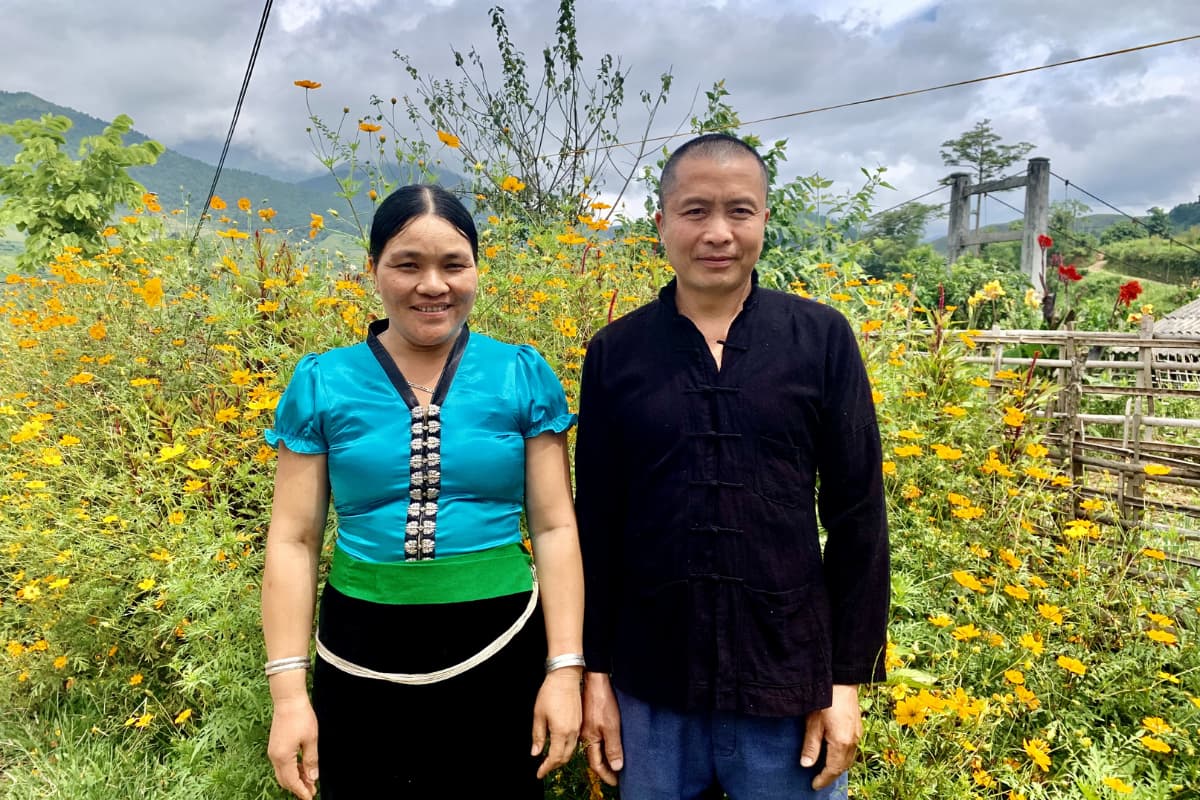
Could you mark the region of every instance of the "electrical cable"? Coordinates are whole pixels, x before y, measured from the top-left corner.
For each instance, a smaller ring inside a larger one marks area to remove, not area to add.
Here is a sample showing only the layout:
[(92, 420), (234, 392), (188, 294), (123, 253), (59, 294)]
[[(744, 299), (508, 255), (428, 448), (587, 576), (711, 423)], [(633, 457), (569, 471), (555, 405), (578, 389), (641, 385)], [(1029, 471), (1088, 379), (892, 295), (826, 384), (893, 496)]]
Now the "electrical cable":
[(266, 0), (262, 15), (239, 93), (230, 125), (208, 194), (198, 219), (196, 227), (188, 247), (189, 252), (195, 248), (205, 217), (210, 208), (229, 149), (259, 51), (273, 2), (273, 0)]
[[(1126, 212), (1083, 188), (1076, 183), (1074, 184), (1075, 189), (1120, 214), (1149, 231), (1149, 227), (1147, 223), (1140, 219)], [(1164, 238), (1172, 243), (1185, 248), (1200, 255), (1200, 250), (1186, 243), (1177, 240), (1168, 234)], [(1061, 180), (1068, 185), (1072, 185), (1071, 182), (1051, 171), (1052, 176)]]

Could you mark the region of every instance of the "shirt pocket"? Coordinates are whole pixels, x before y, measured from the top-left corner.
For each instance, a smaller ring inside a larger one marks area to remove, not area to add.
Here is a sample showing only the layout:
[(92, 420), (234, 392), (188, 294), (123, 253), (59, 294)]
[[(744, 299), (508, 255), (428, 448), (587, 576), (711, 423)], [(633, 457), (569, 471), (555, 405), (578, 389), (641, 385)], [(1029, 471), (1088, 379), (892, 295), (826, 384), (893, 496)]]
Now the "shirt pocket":
[(743, 586), (741, 593), (742, 619), (738, 676), (740, 682), (751, 685), (781, 687), (811, 686), (829, 682), (831, 670), (828, 653), (829, 644), (826, 640), (828, 605), (820, 588), (810, 585), (786, 591), (766, 591)]
[(804, 491), (812, 491), (811, 473), (812, 467), (801, 464), (801, 449), (788, 442), (768, 436), (759, 435), (756, 442), (755, 484), (757, 493), (767, 500), (790, 507), (801, 506)]

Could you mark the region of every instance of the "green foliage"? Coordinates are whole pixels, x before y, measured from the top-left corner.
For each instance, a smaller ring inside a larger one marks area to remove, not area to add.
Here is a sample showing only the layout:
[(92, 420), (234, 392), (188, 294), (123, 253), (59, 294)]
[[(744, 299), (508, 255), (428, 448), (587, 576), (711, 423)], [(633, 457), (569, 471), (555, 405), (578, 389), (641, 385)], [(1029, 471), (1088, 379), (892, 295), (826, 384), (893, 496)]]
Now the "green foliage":
[[(500, 80), (489, 80), (482, 57), (473, 47), (465, 53), (455, 50), (452, 57), (461, 76), (458, 80), (430, 78), (419, 71), (406, 53), (394, 51), (415, 86), (416, 99), (403, 98), (409, 117), (419, 126), (451, 137), (474, 181), (471, 190), (494, 210), (512, 206), (528, 220), (561, 215), (568, 218), (590, 212), (586, 194), (594, 191), (601, 175), (615, 174), (622, 183), (618, 196), (627, 188), (646, 149), (645, 137), (627, 153), (620, 145), (618, 117), (624, 104), (628, 71), (613, 55), (603, 54), (591, 80), (584, 74), (584, 58), (579, 48), (574, 0), (560, 0), (555, 25), (555, 41), (541, 51), (541, 76), (531, 75), (526, 56), (511, 41), (503, 7), (489, 9), (501, 63)], [(671, 88), (671, 74), (662, 74), (657, 92), (641, 91), (640, 98), (646, 114), (646, 132)], [(513, 176), (524, 186), (518, 190), (506, 187), (505, 178)], [(633, 168), (621, 163), (617, 153), (630, 156)]]
[(1200, 254), (1195, 251), (1200, 249), (1200, 240), (1190, 243), (1195, 250), (1158, 238), (1143, 238), (1111, 243), (1105, 249), (1106, 255), (1126, 273), (1138, 277), (1186, 286), (1200, 279)]
[(940, 154), (944, 164), (948, 166), (962, 166), (970, 169), (976, 183), (1001, 175), (1005, 169), (1024, 158), (1036, 146), (1028, 142), (1020, 142), (1016, 144), (1000, 144), (1002, 137), (993, 130), (988, 119), (984, 119), (955, 139), (942, 142)]
[(1145, 228), (1132, 220), (1122, 220), (1103, 230), (1099, 238), (1100, 245), (1109, 245), (1113, 243), (1135, 239), (1142, 238), (1147, 234)]
[(1171, 232), (1171, 223), (1167, 213), (1161, 208), (1156, 206), (1149, 209), (1145, 221), (1145, 226), (1149, 235), (1164, 238), (1168, 237)]
[(914, 202), (876, 214), (869, 218), (863, 237), (870, 243), (871, 251), (863, 263), (864, 268), (871, 274), (881, 277), (896, 271), (900, 261), (909, 253), (917, 247), (930, 221), (942, 215), (941, 206)]
[(1167, 214), (1172, 230), (1180, 233), (1200, 225), (1200, 200), (1194, 202), (1177, 205)]
[(5, 196), (0, 209), (0, 225), (12, 224), (25, 236), (24, 253), (17, 257), (18, 266), (28, 271), (42, 267), (65, 247), (76, 247), (89, 256), (102, 252), (108, 246), (101, 232), (119, 207), (139, 204), (143, 188), (127, 174), (129, 167), (153, 163), (165, 148), (153, 141), (125, 146), (121, 139), (133, 128), (130, 117), (121, 114), (98, 136), (85, 138), (80, 146), (78, 162), (62, 151), (72, 121), (64, 117), (47, 115), (38, 120), (23, 120), (0, 126), (0, 136), (10, 137), (22, 149), (10, 165), (0, 166), (0, 195)]

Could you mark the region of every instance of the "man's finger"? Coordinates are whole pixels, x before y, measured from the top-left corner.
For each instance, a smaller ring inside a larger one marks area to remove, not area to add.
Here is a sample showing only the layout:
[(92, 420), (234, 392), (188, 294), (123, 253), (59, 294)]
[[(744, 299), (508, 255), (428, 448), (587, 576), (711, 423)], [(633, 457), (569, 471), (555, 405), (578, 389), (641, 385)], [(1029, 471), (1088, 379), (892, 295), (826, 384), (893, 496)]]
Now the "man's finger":
[(848, 770), (854, 758), (857, 747), (853, 744), (837, 744), (832, 742), (827, 743), (826, 760), (824, 768), (813, 780), (812, 786), (814, 790), (820, 790), (832, 784), (840, 775)]
[(819, 711), (809, 715), (806, 722), (805, 734), (800, 756), (800, 762), (803, 767), (811, 767), (817, 763), (824, 735), (823, 719)]
[(602, 740), (593, 740), (584, 745), (589, 768), (605, 783), (611, 786), (617, 785), (617, 777), (614, 770), (610, 766), (606, 756), (606, 742)]

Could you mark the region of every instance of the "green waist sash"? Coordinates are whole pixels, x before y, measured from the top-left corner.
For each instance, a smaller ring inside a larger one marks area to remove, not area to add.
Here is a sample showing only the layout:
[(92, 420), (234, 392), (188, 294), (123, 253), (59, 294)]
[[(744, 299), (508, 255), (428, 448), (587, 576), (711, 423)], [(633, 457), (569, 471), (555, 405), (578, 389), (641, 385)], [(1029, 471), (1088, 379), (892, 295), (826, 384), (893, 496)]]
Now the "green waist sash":
[(386, 563), (367, 562), (356, 559), (335, 545), (328, 582), (342, 593), (357, 599), (380, 604), (403, 605), (454, 603), (495, 598), (529, 591), (532, 587), (531, 558), (521, 546), (516, 543), (473, 553), (424, 560)]

